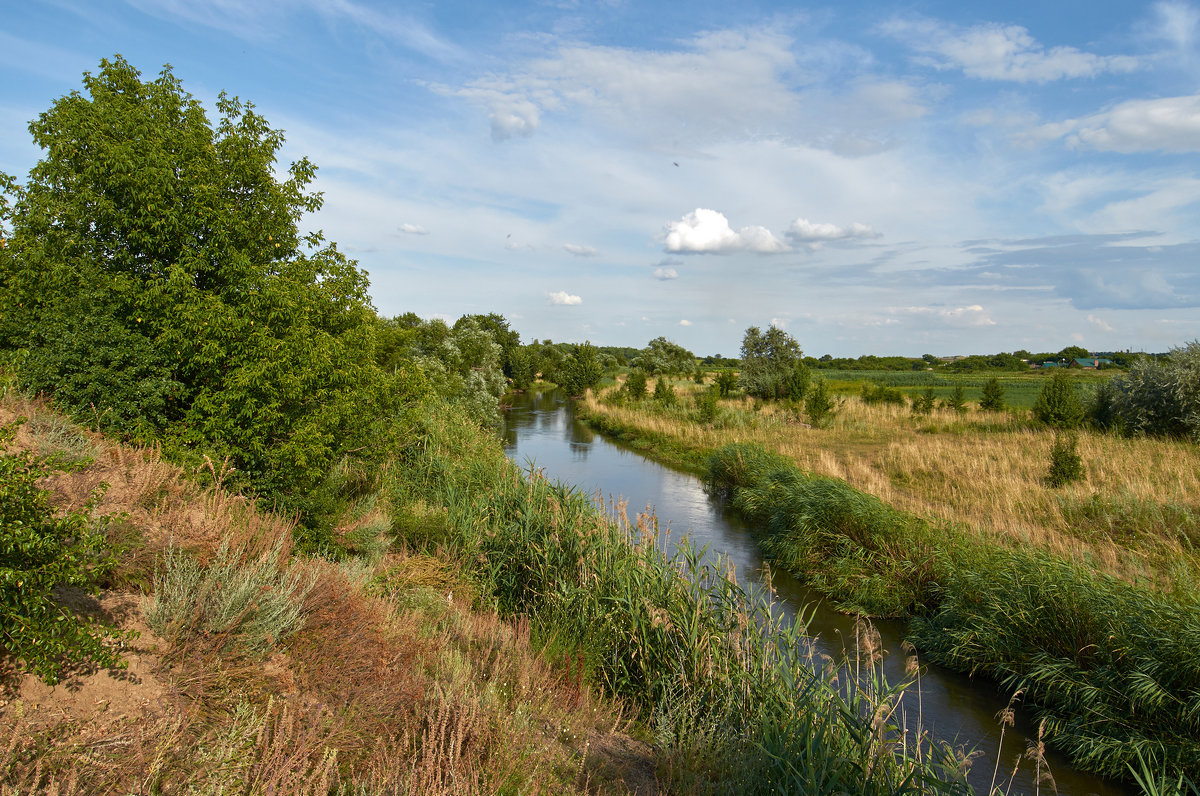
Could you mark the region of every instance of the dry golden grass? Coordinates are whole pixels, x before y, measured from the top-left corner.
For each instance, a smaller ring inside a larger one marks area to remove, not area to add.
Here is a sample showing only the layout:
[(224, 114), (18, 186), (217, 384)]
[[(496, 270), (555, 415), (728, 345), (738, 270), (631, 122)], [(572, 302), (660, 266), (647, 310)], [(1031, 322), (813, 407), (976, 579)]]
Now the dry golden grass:
[[(1072, 517), (1071, 508), (1094, 497), (1147, 509), (1171, 505), (1200, 522), (1200, 448), (1185, 441), (1121, 437), (1087, 431), (1079, 432), (1079, 450), (1085, 469), (1084, 479), (1059, 490), (1045, 486), (1053, 431), (1033, 428), (1012, 415), (973, 410), (962, 416), (950, 410), (935, 410), (930, 416), (915, 417), (907, 407), (865, 404), (856, 397), (846, 398), (828, 428), (808, 428), (789, 408), (742, 399), (722, 401), (726, 421), (704, 426), (678, 413), (664, 413), (646, 408), (608, 405), (589, 395), (584, 404), (587, 412), (603, 415), (620, 427), (665, 437), (693, 449), (711, 450), (730, 443), (755, 443), (793, 459), (804, 470), (841, 479), (894, 505), (929, 518), (961, 523), (994, 542), (1033, 544), (1062, 555), (1091, 560), (1094, 565), (1124, 578), (1163, 582), (1164, 562), (1195, 561), (1188, 545), (1169, 532), (1119, 534)], [(675, 384), (685, 407), (687, 385)]]

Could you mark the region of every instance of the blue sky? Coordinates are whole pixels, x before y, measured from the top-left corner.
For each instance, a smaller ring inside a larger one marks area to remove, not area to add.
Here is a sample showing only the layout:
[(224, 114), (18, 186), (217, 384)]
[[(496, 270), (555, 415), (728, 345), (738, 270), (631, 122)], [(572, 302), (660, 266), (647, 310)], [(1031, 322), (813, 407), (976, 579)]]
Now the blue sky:
[(1183, 2), (846, 3), (822, 5), (710, 2), (374, 3), (367, 0), (0, 0), (0, 169), (22, 179), (38, 156), (25, 125), (107, 57), (119, 52), (151, 78), (168, 62), (187, 90), (210, 105), (221, 89), (249, 101), (287, 135), (285, 161), (308, 155), (316, 164), (326, 206), (303, 227), (322, 229), (369, 272), (378, 311), (455, 318), (463, 313), (502, 312), (527, 341), (534, 338), (640, 346), (661, 334), (699, 353), (736, 354), (745, 327), (775, 323), (795, 336), (807, 354), (945, 354), (1064, 348), (1165, 350), (1200, 336), (1200, 6)]

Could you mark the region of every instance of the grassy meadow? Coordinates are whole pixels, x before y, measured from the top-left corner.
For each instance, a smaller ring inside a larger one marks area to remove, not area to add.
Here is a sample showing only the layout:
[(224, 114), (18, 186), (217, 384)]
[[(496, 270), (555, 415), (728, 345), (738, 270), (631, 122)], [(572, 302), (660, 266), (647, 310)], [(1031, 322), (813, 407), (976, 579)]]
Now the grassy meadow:
[(1193, 653), (1200, 641), (1197, 544), (1200, 540), (1200, 457), (1194, 443), (1081, 431), (1077, 448), (1084, 464), (1081, 480), (1057, 489), (1046, 483), (1054, 432), (1032, 423), (1024, 410), (990, 412), (937, 409), (919, 416), (906, 406), (861, 401), (857, 385), (848, 383), (832, 417), (822, 427), (809, 427), (795, 405), (728, 397), (704, 412), (696, 400), (702, 386), (676, 380), (674, 402), (631, 401), (613, 392), (587, 397), (579, 406), (590, 424), (697, 471), (758, 529), (760, 544), (775, 561), (855, 613), (911, 618), (910, 638), (929, 659), (970, 673), (987, 675), (1023, 697), (1046, 723), (1048, 737), (1084, 768), (1112, 776), (1124, 776), (1140, 755), (1182, 775), (1200, 769), (1200, 670)]

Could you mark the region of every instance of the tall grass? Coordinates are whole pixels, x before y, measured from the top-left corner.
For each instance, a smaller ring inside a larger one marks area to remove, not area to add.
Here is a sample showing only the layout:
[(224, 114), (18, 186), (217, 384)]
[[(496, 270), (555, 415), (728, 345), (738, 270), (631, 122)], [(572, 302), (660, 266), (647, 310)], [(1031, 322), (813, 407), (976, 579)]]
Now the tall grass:
[(544, 637), (579, 652), (589, 676), (639, 707), (655, 734), (693, 771), (712, 772), (692, 786), (723, 792), (829, 792), (853, 785), (861, 793), (966, 792), (953, 751), (919, 740), (920, 752), (902, 750), (902, 729), (879, 716), (890, 716), (900, 692), (881, 682), (875, 687), (838, 687), (836, 671), (816, 666), (802, 627), (782, 621), (768, 593), (748, 594), (718, 565), (704, 563), (699, 552), (684, 545), (674, 557), (663, 554), (652, 520), (611, 521), (598, 514), (587, 496), (548, 481), (535, 472), (523, 476), (495, 446), (455, 419), (444, 415), (431, 419), (405, 462), (392, 470), (396, 502), (420, 500), (447, 507), (446, 526), (457, 531), (449, 540), (502, 612), (529, 616)]
[(1126, 776), (1139, 753), (1172, 774), (1200, 770), (1200, 618), (1200, 601), (1194, 593), (1169, 594), (1125, 582), (1037, 549), (988, 547), (969, 534), (924, 522), (836, 480), (803, 474), (787, 459), (756, 446), (732, 445), (715, 452), (711, 460), (709, 482), (761, 531), (763, 549), (799, 577), (851, 608), (873, 613), (913, 616), (909, 639), (933, 661), (965, 672), (987, 674), (1011, 692), (1021, 691), (1043, 720), (1047, 736), (1082, 768), (1109, 776)]

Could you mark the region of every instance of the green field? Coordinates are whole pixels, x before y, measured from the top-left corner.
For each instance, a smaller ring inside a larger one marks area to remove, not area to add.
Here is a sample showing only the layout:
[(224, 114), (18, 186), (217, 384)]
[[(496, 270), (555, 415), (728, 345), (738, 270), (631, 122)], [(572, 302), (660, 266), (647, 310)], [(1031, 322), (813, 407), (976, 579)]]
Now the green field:
[[(962, 374), (921, 371), (814, 370), (813, 375), (825, 378), (833, 390), (840, 393), (857, 393), (864, 382), (898, 388), (907, 396), (918, 396), (931, 386), (939, 399), (948, 398), (956, 386), (962, 385), (965, 389), (968, 402), (978, 402), (985, 382), (994, 377), (999, 380), (1005, 391), (1004, 398), (1007, 406), (1027, 409), (1032, 407), (1044, 383), (1054, 371), (1042, 370), (1026, 372), (966, 373)], [(1073, 371), (1071, 373), (1080, 392), (1120, 371)]]

